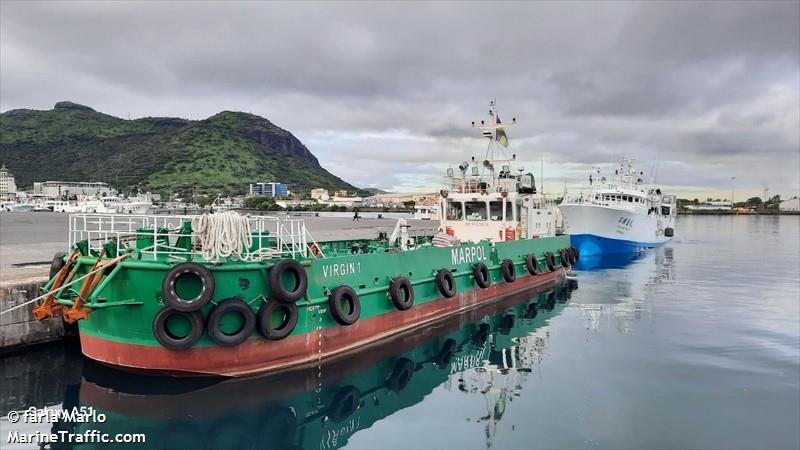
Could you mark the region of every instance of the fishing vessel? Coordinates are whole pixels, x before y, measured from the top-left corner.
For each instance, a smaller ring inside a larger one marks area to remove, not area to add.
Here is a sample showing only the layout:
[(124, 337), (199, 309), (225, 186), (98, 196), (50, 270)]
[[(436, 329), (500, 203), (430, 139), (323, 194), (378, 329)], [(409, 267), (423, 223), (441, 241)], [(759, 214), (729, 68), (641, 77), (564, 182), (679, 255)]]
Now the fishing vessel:
[(565, 232), (571, 236), (572, 244), (584, 256), (611, 253), (636, 252), (660, 246), (672, 239), (677, 206), (675, 195), (664, 195), (660, 189), (643, 182), (644, 172), (634, 170), (632, 160), (624, 158), (610, 180), (600, 175), (599, 170), (589, 176), (590, 186), (577, 196), (565, 196), (559, 207), (564, 219)]
[[(135, 371), (160, 374), (241, 376), (313, 365), (323, 359), (336, 358), (398, 334), (409, 332), (506, 296), (532, 289), (545, 289), (564, 277), (578, 256), (567, 236), (554, 236), (543, 220), (536, 226), (529, 218), (551, 212), (545, 207), (523, 213), (524, 208), (537, 209), (531, 179), (511, 174), (503, 165), (498, 173), (484, 163), (488, 175), (472, 187), (445, 196), (444, 208), (461, 208), (469, 214), (458, 219), (445, 217), (440, 235), (416, 234), (401, 218), (390, 236), (382, 232), (372, 239), (315, 241), (300, 218), (240, 215), (234, 212), (176, 216), (78, 214), (70, 216), (68, 254), (57, 255), (42, 300), (33, 310), (39, 320), (61, 313), (67, 322), (77, 322), (83, 354), (101, 363)], [(495, 111), (491, 126), (483, 123), (492, 147), (504, 132)]]

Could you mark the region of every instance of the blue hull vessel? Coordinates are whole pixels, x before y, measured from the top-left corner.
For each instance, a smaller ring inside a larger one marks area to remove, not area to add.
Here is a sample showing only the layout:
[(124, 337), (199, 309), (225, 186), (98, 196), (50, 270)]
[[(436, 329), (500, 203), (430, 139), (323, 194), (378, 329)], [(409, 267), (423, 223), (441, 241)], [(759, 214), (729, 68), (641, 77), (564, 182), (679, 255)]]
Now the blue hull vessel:
[(588, 234), (580, 234), (576, 235), (571, 235), (571, 244), (578, 249), (581, 256), (588, 256), (604, 254), (618, 254), (639, 252), (662, 245), (668, 241), (656, 242), (639, 242), (627, 240), (614, 239)]

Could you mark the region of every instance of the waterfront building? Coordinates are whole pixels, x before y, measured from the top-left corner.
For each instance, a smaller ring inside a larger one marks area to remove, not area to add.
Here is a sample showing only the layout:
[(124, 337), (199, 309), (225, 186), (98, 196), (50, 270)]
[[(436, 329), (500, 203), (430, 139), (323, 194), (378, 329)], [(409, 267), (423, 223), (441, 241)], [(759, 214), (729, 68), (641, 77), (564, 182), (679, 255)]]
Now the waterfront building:
[(338, 190), (334, 192), (334, 197), (346, 197), (348, 196), (348, 192), (345, 190)]
[(261, 182), (259, 183), (251, 183), (249, 186), (249, 194), (253, 195), (271, 197), (287, 197), (289, 193), (287, 184), (272, 182)]
[(114, 196), (117, 194), (116, 190), (110, 187), (109, 183), (101, 182), (82, 182), (60, 181), (46, 181), (44, 182), (34, 182), (34, 194), (50, 198), (60, 197), (83, 196), (97, 197)]
[(329, 192), (327, 189), (321, 188), (315, 188), (317, 189), (312, 189), (310, 193), (311, 198), (316, 200), (323, 201), (328, 201), (330, 198)]
[(17, 191), (14, 177), (8, 169), (3, 164), (0, 168), (0, 200), (15, 200)]
[(800, 212), (800, 199), (797, 195), (789, 199), (781, 201), (779, 205), (779, 212)]
[(727, 201), (707, 201), (694, 205), (686, 205), (686, 210), (701, 211), (713, 211), (732, 210), (733, 206), (731, 202)]

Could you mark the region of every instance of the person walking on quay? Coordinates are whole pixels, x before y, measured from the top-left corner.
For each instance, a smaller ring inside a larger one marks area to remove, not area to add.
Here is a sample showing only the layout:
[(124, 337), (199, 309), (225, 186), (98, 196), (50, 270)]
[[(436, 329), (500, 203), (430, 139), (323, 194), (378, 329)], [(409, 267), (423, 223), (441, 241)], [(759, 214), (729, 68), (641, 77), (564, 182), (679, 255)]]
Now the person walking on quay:
[(358, 209), (354, 209), (354, 215), (352, 221), (360, 221), (360, 217), (358, 211)]

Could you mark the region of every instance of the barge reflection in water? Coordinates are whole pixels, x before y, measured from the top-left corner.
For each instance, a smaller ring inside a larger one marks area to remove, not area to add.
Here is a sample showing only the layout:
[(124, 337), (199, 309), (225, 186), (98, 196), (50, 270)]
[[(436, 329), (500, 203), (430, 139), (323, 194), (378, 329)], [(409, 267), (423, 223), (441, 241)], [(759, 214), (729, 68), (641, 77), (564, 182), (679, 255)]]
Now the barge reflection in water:
[[(562, 285), (531, 298), (529, 293), (512, 296), (407, 336), (402, 336), (351, 356), (310, 369), (263, 377), (225, 380), (153, 378), (131, 375), (86, 361), (81, 382), (66, 389), (79, 394), (66, 396), (64, 407), (91, 406), (108, 417), (106, 423), (76, 424), (75, 433), (92, 428), (104, 433), (144, 433), (148, 438), (146, 444), (130, 444), (130, 448), (193, 448), (226, 449), (262, 448), (327, 450), (343, 447), (352, 435), (397, 411), (419, 403), (438, 386), (446, 384), (485, 403), (486, 414), (473, 420), (484, 427), (487, 439), (492, 439), (497, 422), (502, 419), (506, 403), (521, 394), (522, 382), (542, 359), (549, 334), (547, 325), (550, 317), (559, 313), (577, 285), (576, 280), (566, 280)], [(98, 444), (80, 448), (107, 448)]]

